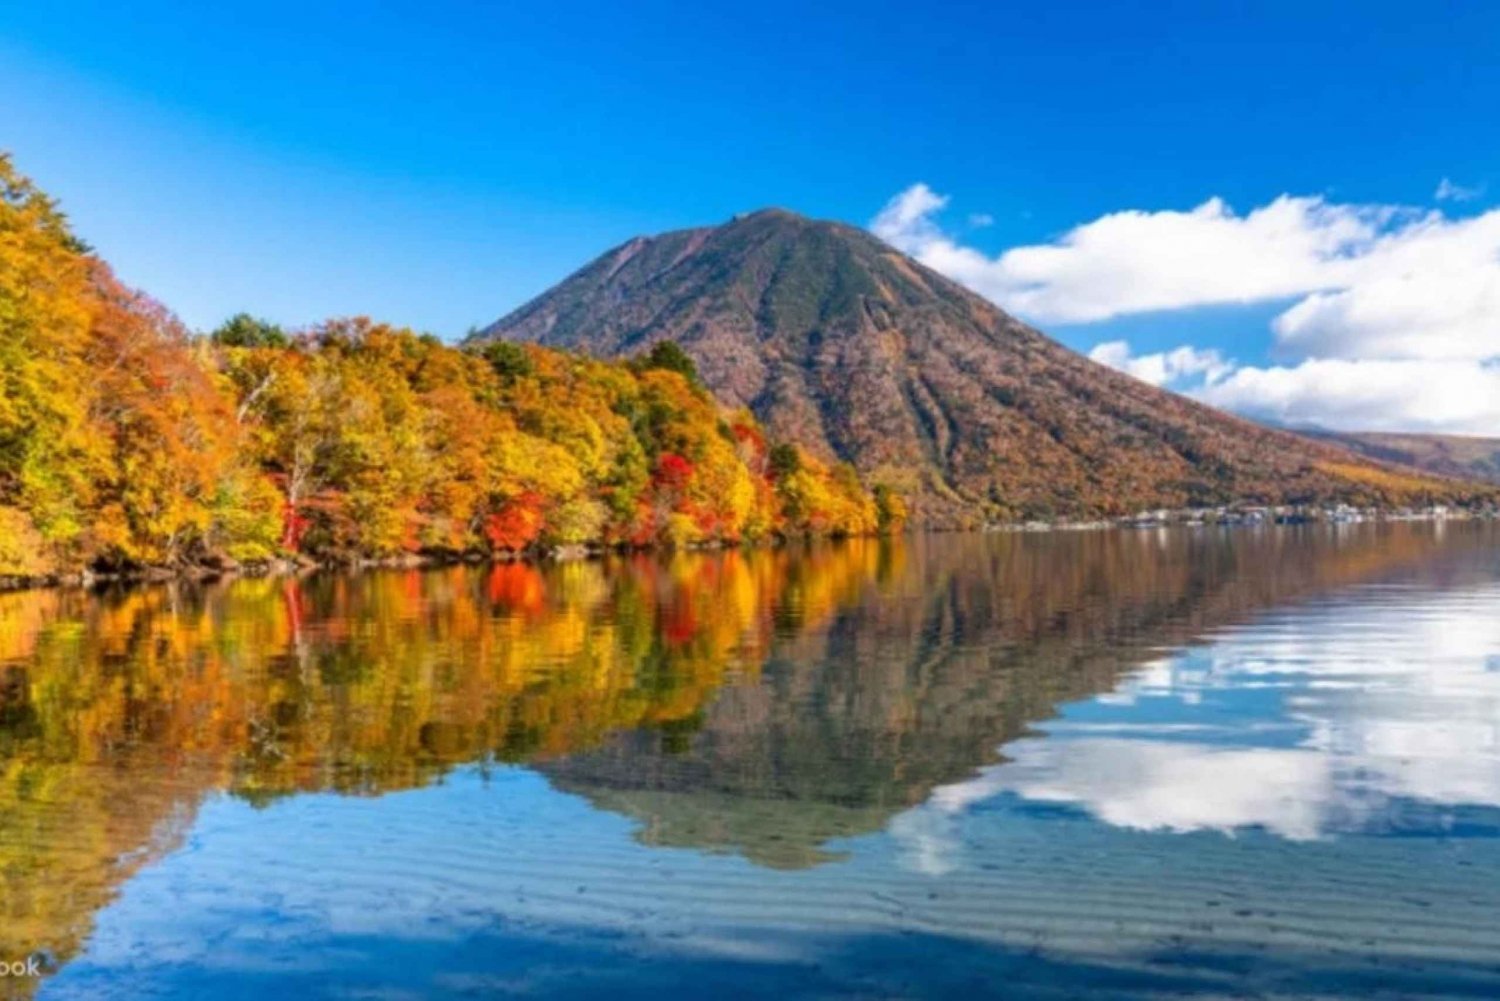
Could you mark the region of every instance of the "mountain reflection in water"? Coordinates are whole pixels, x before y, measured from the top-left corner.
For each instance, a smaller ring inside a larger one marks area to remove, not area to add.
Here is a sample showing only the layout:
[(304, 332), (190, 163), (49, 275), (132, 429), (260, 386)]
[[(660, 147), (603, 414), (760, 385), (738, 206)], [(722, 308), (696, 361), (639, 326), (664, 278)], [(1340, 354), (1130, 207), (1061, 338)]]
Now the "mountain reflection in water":
[(1491, 831), (1500, 801), (1500, 546), (1490, 526), (1419, 526), (922, 537), (780, 550), (636, 557), (541, 567), (521, 565), (250, 580), (109, 592), (39, 591), (0, 595), (0, 957), (43, 952), (56, 967), (81, 951), (97, 914), (141, 866), (182, 847), (204, 804), (225, 794), (261, 808), (314, 791), (372, 797), (442, 781), (455, 767), (523, 764), (560, 790), (631, 821), (639, 844), (725, 854), (789, 873), (849, 860), (861, 834), (888, 833), (895, 866), (936, 877), (988, 857), (958, 826), (964, 811), (999, 798), (1021, 811), (1071, 810), (1124, 831), (1261, 831), (1295, 842), (1359, 832)]

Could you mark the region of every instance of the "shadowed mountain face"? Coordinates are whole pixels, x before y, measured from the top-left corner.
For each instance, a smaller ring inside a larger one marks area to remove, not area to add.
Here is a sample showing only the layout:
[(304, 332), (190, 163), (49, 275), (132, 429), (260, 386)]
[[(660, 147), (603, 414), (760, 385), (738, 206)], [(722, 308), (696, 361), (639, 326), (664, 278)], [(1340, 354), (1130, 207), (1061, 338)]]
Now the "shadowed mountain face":
[(1500, 484), (1500, 439), (1448, 435), (1379, 433), (1371, 432), (1320, 432), (1308, 432), (1310, 437), (1338, 444), (1372, 459), (1409, 466), (1427, 473)]
[(728, 404), (749, 406), (775, 435), (853, 463), (870, 481), (892, 485), (915, 500), (918, 517), (931, 522), (1126, 513), (1147, 507), (1201, 505), (1233, 501), (1291, 502), (1324, 499), (1377, 502), (1415, 495), (1467, 493), (1455, 484), (1394, 474), (1337, 446), (1265, 428), (1166, 392), (1091, 362), (855, 227), (765, 209), (719, 226), (635, 239), (603, 255), (550, 291), (484, 330), (477, 338), (535, 341), (605, 356), (634, 355), (661, 338), (676, 340), (693, 356), (707, 385)]

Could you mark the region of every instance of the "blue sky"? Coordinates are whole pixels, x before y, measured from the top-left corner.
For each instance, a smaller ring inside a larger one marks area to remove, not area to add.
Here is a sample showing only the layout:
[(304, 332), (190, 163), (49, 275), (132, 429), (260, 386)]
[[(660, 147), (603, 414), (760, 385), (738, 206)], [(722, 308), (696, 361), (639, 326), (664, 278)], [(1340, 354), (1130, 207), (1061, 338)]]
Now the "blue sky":
[[(927, 218), (954, 244), (992, 258), (1015, 246), (1047, 246), (1092, 221), (1128, 210), (1184, 212), (1217, 197), (1241, 217), (1287, 193), (1345, 206), (1440, 207), (1450, 221), (1485, 217), (1500, 190), (1500, 146), (1489, 139), (1500, 98), (1500, 5), (1122, 4), (963, 5), (923, 11), (908, 5), (636, 5), (324, 4), (5, 4), (0, 50), (0, 144), (68, 209), (77, 227), (122, 273), (202, 328), (242, 308), (293, 326), (359, 312), (453, 337), (503, 314), (608, 247), (635, 234), (716, 221), (767, 204), (868, 225), (890, 200), (920, 181), (949, 200)], [(1324, 358), (1273, 333), (1269, 320), (1334, 279), (1301, 282), (1221, 292), (1080, 321), (1051, 309), (1029, 317), (1081, 351), (1123, 338), (1132, 359), (1186, 346), (1266, 369)], [(1478, 431), (1500, 415), (1475, 402), (1473, 412), (1417, 422)], [(1464, 358), (1485, 389), (1493, 355)], [(1434, 200), (1445, 177), (1463, 198)], [(1480, 248), (1479, 296), (1490, 294)], [(1013, 309), (1009, 292), (980, 289)]]

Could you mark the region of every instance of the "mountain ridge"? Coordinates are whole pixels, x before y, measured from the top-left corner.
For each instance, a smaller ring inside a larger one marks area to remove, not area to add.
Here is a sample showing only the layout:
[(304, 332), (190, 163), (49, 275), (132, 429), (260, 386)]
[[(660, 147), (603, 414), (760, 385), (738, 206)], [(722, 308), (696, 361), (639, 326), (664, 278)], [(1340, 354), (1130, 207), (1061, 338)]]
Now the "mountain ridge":
[(1318, 429), (1299, 432), (1317, 440), (1330, 441), (1370, 458), (1406, 466), (1436, 475), (1500, 484), (1500, 438), (1490, 437), (1409, 432), (1343, 432)]
[(637, 354), (659, 340), (674, 339), (696, 361), (704, 383), (728, 405), (750, 408), (778, 438), (799, 441), (825, 457), (851, 462), (866, 479), (907, 493), (920, 519), (932, 523), (1117, 515), (1148, 507), (1262, 503), (1464, 501), (1483, 495), (1482, 489), (1370, 460), (1340, 446), (1265, 427), (1149, 385), (1083, 357), (856, 226), (806, 218), (783, 209), (762, 209), (721, 224), (634, 238), (606, 252), (552, 288), (474, 335), (479, 340), (533, 341), (607, 357)]

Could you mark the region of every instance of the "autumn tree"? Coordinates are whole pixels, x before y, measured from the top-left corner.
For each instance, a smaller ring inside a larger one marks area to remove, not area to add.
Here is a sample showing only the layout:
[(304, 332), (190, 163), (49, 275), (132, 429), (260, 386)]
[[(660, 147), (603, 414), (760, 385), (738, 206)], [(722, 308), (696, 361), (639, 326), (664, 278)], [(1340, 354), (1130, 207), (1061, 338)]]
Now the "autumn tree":
[[(16, 171), (9, 156), (0, 154), (0, 508), (8, 509), (5, 520), (58, 552), (71, 552), (88, 523), (93, 481), (105, 459), (100, 439), (90, 424), (84, 359), (95, 309), (90, 287), (90, 263), (54, 202)], [(49, 554), (41, 560), (51, 567), (54, 558)]]
[(699, 386), (700, 382), (696, 364), (693, 360), (674, 340), (662, 340), (655, 343), (647, 353), (640, 359), (638, 366), (642, 371), (655, 369), (674, 372), (682, 376), (692, 385)]
[(228, 347), (263, 348), (286, 348), (291, 340), (282, 328), (242, 312), (231, 317), (209, 335), (214, 343)]

